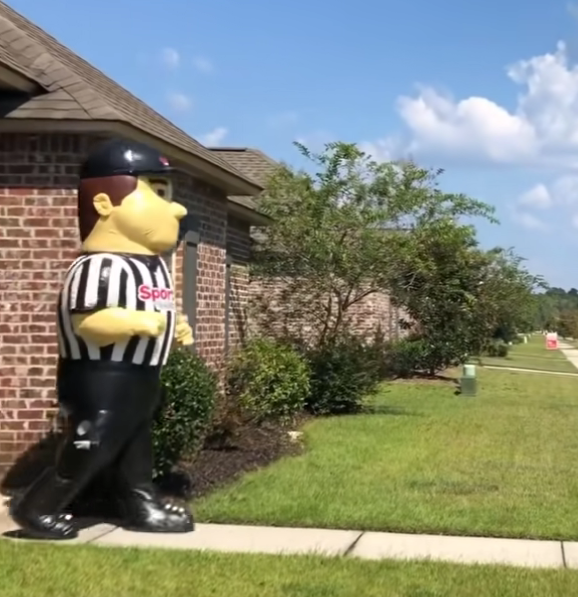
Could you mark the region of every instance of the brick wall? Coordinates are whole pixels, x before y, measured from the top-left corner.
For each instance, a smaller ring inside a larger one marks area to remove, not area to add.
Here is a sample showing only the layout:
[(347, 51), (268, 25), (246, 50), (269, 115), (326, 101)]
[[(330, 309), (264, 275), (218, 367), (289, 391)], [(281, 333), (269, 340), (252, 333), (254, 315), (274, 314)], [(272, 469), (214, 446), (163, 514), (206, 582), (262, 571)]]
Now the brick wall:
[[(248, 329), (251, 334), (260, 333), (279, 335), (289, 335), (305, 340), (315, 340), (321, 332), (324, 315), (317, 311), (328, 303), (324, 296), (314, 297), (294, 291), (299, 288), (298, 284), (293, 287), (289, 281), (281, 279), (265, 280), (251, 277), (249, 288), (250, 303)], [(365, 340), (370, 341), (375, 338), (378, 332), (388, 339), (396, 339), (403, 335), (399, 322), (402, 312), (390, 302), (390, 297), (385, 293), (373, 293), (350, 306), (345, 316), (349, 329)]]
[(93, 141), (89, 138), (76, 136), (33, 136), (1, 135), (0, 140), (0, 469), (5, 468), (27, 447), (45, 433), (49, 425), (49, 417), (54, 411), (54, 380), (56, 351), (55, 302), (64, 271), (76, 254), (78, 246), (75, 193), (77, 163)]
[(393, 305), (388, 294), (380, 293), (371, 294), (352, 306), (350, 312), (353, 328), (365, 338), (372, 338), (378, 329), (388, 339), (397, 339), (403, 334), (399, 325), (399, 320), (402, 315), (399, 308)]
[(229, 345), (230, 349), (240, 346), (246, 336), (247, 330), (247, 320), (248, 314), (247, 310), (249, 297), (249, 263), (251, 250), (250, 225), (235, 218), (229, 218), (228, 222), (227, 243), (227, 251), (230, 258), (230, 271), (231, 281), (230, 285), (229, 320)]
[[(76, 216), (76, 192), (78, 164), (99, 138), (74, 135), (1, 135), (0, 140), (0, 474), (29, 446), (46, 434), (55, 411), (54, 379), (56, 355), (55, 303), (64, 272), (77, 254), (79, 247)], [(178, 199), (184, 200), (191, 211), (198, 213), (201, 219), (197, 288), (197, 346), (201, 355), (215, 365), (221, 360), (224, 346), (224, 310), (226, 221), (226, 198), (220, 191), (183, 175), (176, 182), (175, 189)], [(176, 282), (182, 288), (181, 258), (177, 255)]]

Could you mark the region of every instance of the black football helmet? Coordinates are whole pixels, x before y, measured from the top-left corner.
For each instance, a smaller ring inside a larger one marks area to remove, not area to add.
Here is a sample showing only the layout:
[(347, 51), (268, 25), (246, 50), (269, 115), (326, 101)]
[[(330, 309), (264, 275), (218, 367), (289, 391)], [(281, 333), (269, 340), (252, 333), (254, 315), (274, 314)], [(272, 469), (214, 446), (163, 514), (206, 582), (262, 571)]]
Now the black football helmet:
[(142, 143), (120, 139), (114, 139), (100, 144), (87, 158), (81, 166), (80, 173), (80, 179), (87, 179), (122, 175), (139, 176), (159, 174), (164, 177), (175, 170), (170, 166), (168, 159), (155, 149)]

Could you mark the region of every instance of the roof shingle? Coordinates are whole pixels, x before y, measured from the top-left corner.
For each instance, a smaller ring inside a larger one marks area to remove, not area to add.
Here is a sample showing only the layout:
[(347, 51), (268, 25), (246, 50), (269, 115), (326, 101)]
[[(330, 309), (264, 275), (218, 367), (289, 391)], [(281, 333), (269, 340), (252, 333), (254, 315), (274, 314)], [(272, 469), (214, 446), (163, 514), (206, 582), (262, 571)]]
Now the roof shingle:
[(265, 187), (269, 177), (280, 164), (258, 149), (249, 148), (219, 147), (211, 147), (210, 150), (222, 157), (240, 172), (260, 186)]
[[(280, 164), (258, 149), (249, 148), (219, 147), (212, 147), (211, 150), (221, 156), (240, 172), (261, 187), (266, 187), (269, 178), (275, 170)], [(253, 210), (257, 210), (257, 204), (251, 196), (241, 196), (237, 195), (229, 197), (230, 200)]]

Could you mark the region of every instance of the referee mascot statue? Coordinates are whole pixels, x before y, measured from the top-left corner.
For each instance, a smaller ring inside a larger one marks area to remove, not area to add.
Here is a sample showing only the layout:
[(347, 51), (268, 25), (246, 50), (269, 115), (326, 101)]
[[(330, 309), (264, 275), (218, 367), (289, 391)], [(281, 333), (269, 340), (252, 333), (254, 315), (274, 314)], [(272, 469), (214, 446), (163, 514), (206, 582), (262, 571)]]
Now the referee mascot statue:
[(174, 341), (185, 346), (193, 343), (192, 332), (185, 318), (176, 314), (174, 290), (170, 272), (162, 257), (174, 249), (178, 241), (180, 220), (186, 215), (186, 209), (172, 200), (171, 168), (166, 158), (150, 147), (130, 141), (114, 140), (100, 145), (81, 166), (78, 194), (78, 219), (82, 251), (67, 271), (57, 304), (57, 323), (59, 354), (57, 381), (58, 401), (68, 420), (68, 433), (54, 467), (45, 471), (12, 506), (11, 515), (29, 537), (41, 539), (72, 539), (78, 535), (73, 518), (66, 509), (87, 484), (105, 470), (114, 473), (117, 495), (124, 517), (123, 527), (135, 531), (180, 533), (194, 531), (194, 523), (190, 510), (162, 499), (156, 494), (152, 479), (153, 462), (151, 426), (160, 397), (160, 374)]

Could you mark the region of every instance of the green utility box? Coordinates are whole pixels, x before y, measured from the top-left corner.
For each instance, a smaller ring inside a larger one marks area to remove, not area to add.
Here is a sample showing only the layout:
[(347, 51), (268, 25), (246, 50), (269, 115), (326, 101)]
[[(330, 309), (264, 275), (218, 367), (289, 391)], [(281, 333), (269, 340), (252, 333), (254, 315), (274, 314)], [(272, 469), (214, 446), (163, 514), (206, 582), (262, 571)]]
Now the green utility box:
[(465, 364), (463, 369), (463, 373), (460, 379), (460, 387), (461, 395), (466, 396), (477, 396), (477, 382), (475, 365), (471, 364)]

